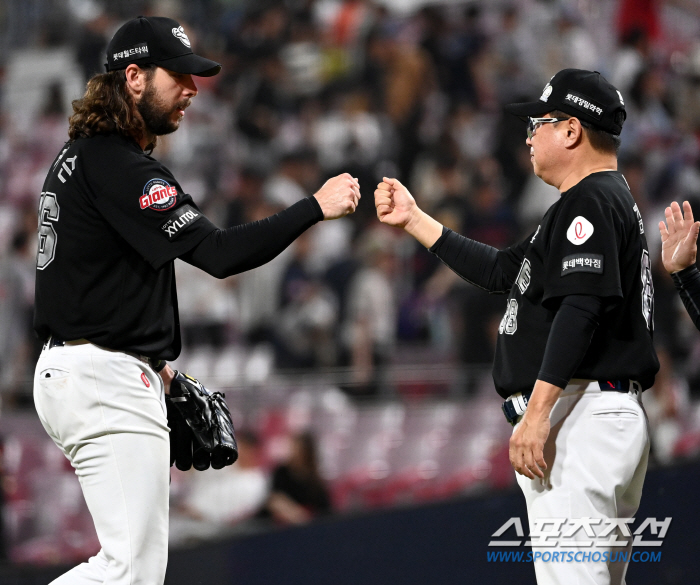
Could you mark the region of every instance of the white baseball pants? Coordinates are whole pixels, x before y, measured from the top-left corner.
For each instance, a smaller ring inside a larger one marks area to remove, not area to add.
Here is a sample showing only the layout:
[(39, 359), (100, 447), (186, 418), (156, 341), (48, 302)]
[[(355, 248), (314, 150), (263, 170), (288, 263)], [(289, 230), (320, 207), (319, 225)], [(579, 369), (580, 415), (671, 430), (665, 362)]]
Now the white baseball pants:
[(34, 397), (36, 408), (44, 428), (75, 469), (102, 548), (98, 554), (55, 580), (53, 585), (163, 585), (167, 561), (169, 474), (169, 438), (162, 380), (146, 363), (135, 357), (119, 352), (103, 349), (86, 342), (44, 349), (37, 364), (34, 381)]
[[(562, 392), (550, 415), (551, 429), (543, 454), (548, 467), (544, 478), (532, 480), (517, 473), (517, 480), (525, 496), (531, 533), (538, 530), (534, 521), (545, 519), (632, 518), (639, 507), (649, 454), (649, 437), (647, 417), (641, 403), (641, 392), (601, 391), (596, 381), (573, 380)], [(550, 563), (537, 559), (534, 563), (538, 585), (624, 585), (627, 562), (553, 562), (549, 555)], [(618, 541), (628, 541), (627, 548), (579, 547), (532, 547), (533, 553), (583, 551), (588, 553), (609, 551), (613, 558), (621, 558), (614, 553), (627, 550), (631, 554), (632, 538), (625, 538), (618, 532)], [(573, 536), (576, 541), (591, 541), (582, 528)], [(602, 522), (594, 528), (598, 535), (609, 523)], [(550, 525), (543, 530), (552, 530)]]

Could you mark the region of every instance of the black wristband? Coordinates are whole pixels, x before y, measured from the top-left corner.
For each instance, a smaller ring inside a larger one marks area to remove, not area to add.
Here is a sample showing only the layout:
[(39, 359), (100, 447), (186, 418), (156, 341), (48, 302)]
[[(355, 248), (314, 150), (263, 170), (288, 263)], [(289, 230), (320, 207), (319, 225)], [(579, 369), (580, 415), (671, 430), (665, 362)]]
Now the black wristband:
[(159, 373), (164, 369), (167, 364), (167, 361), (165, 360), (149, 358), (149, 364), (153, 370), (157, 373)]

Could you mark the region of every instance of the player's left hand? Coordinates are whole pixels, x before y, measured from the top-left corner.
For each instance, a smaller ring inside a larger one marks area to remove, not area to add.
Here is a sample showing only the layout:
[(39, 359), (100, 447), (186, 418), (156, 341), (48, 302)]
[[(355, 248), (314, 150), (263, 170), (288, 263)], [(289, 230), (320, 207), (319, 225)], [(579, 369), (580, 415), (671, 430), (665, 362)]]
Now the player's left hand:
[(544, 478), (544, 471), (548, 468), (544, 458), (544, 447), (550, 432), (550, 420), (548, 415), (539, 415), (535, 412), (530, 411), (529, 406), (520, 422), (516, 426), (510, 440), (509, 449), (510, 462), (515, 471), (531, 479), (535, 479), (535, 477)]
[(662, 259), (665, 269), (670, 273), (678, 272), (696, 263), (697, 252), (697, 241), (700, 230), (700, 222), (695, 222), (690, 204), (685, 200), (682, 212), (678, 203), (674, 201), (665, 211), (666, 223), (660, 221), (659, 226), (662, 242)]

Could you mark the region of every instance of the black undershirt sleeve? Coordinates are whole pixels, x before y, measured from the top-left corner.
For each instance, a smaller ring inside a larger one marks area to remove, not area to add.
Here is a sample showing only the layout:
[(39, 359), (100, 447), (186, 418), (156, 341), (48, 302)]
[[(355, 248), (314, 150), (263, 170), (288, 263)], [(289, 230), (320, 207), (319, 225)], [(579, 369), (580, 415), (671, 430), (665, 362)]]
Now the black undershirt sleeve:
[(552, 323), (538, 379), (545, 381), (561, 388), (565, 388), (583, 359), (587, 351), (604, 309), (602, 298), (590, 295), (568, 295), (563, 298), (559, 309)]
[(195, 248), (180, 256), (181, 259), (217, 278), (223, 278), (255, 268), (269, 262), (284, 250), (300, 235), (307, 229), (323, 219), (323, 213), (317, 200), (312, 196), (299, 201), (283, 211), (262, 220), (239, 225), (223, 230), (219, 229), (215, 230), (200, 242)]
[(504, 293), (509, 291), (512, 284), (511, 280), (502, 270), (498, 261), (498, 249), (475, 241), (460, 235), (447, 228), (443, 227), (443, 231), (441, 236), (429, 251), (435, 255), (464, 280), (484, 290), (494, 293)]
[(700, 330), (700, 272), (695, 264), (671, 275), (673, 279), (675, 286), (679, 293), (682, 301), (696, 327)]

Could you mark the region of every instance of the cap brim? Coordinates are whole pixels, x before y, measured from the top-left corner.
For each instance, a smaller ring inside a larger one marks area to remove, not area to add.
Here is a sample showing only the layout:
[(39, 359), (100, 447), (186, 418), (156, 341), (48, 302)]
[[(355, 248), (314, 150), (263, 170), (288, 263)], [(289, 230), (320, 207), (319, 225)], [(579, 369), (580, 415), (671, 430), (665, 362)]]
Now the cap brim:
[(189, 74), (202, 77), (208, 77), (213, 76), (219, 73), (221, 69), (221, 65), (214, 61), (199, 56), (192, 53), (156, 62), (156, 64), (164, 68), (178, 73)]
[(551, 105), (539, 100), (533, 102), (515, 103), (506, 105), (504, 109), (506, 112), (522, 118), (533, 117), (540, 117), (556, 108)]

